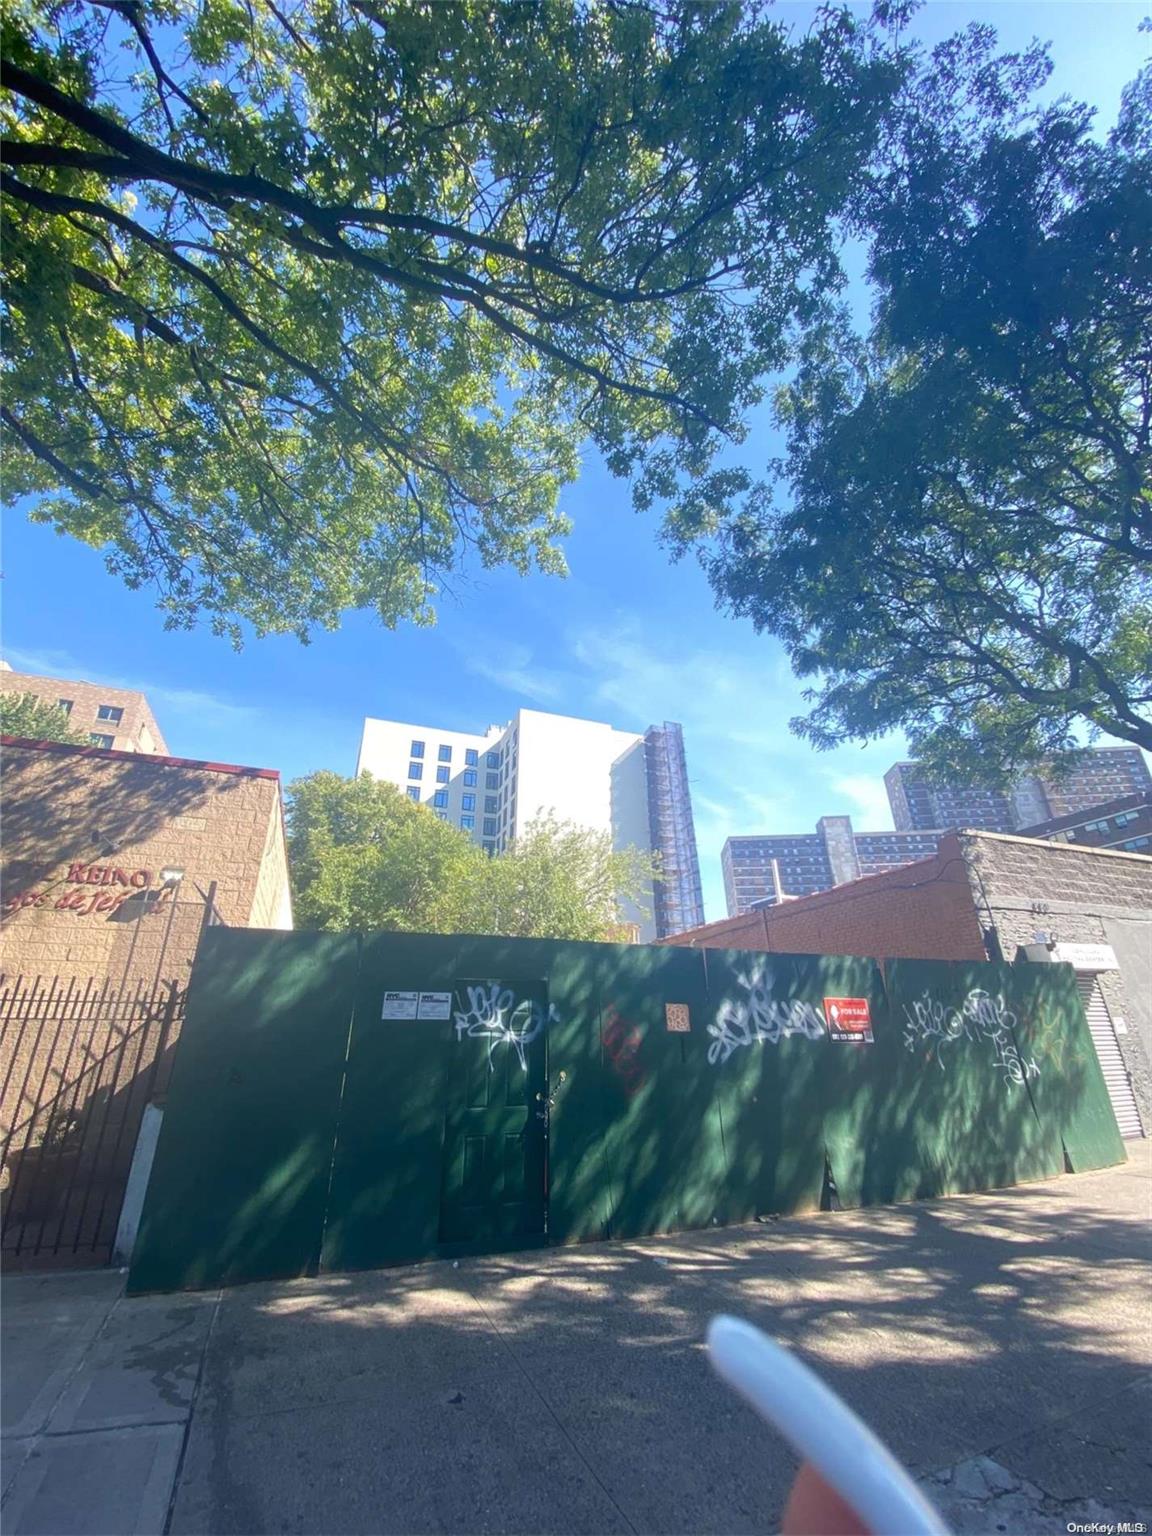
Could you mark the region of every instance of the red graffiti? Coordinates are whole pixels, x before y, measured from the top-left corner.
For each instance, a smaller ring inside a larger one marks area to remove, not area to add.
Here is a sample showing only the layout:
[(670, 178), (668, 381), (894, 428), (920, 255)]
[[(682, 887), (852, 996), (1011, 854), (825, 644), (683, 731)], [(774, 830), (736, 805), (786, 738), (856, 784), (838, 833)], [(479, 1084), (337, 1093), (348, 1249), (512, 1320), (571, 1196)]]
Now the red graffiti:
[(641, 1031), (620, 1017), (614, 1007), (609, 1007), (604, 1018), (602, 1037), (605, 1054), (621, 1082), (627, 1095), (631, 1099), (639, 1092), (646, 1082), (646, 1074), (637, 1056), (643, 1037)]

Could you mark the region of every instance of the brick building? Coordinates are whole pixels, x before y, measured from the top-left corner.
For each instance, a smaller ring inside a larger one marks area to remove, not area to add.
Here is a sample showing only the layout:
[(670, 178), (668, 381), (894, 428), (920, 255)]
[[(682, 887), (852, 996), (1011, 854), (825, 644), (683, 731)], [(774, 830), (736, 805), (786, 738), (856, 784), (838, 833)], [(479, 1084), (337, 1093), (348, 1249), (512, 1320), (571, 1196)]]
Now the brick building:
[(290, 928), (292, 924), (279, 776), (275, 771), (52, 743), (33, 743), (4, 738), (4, 836), (0, 867), (3, 972), (152, 981), (186, 978), (211, 896), (212, 920), (234, 926)]
[(18, 672), (5, 665), (0, 670), (0, 692), (31, 695), (62, 708), (67, 715), (71, 726), (81, 736), (87, 735), (90, 744), (103, 748), (139, 753), (162, 754), (168, 752), (165, 741), (144, 693), (76, 680), (60, 679)]
[(279, 779), (277, 772), (124, 751), (4, 738), (4, 830), (0, 879), (0, 1230), (5, 1265), (107, 1262), (112, 1253), (128, 1173), (146, 1106), (163, 1098), (182, 1016), (183, 990), (206, 923), (262, 928), (293, 927)]
[(1110, 847), (1132, 852), (1152, 853), (1152, 795), (1146, 792), (1121, 797), (1089, 808), (1046, 820), (1035, 825), (1020, 828), (1019, 835), (1056, 842), (1071, 842), (1083, 847)]
[(966, 960), (1066, 960), (1074, 966), (1117, 1117), (1127, 1135), (1152, 1126), (1152, 857), (1134, 851), (1083, 847), (1013, 835), (967, 831), (944, 834), (933, 857), (825, 891), (703, 926), (662, 942), (688, 946), (895, 958)]

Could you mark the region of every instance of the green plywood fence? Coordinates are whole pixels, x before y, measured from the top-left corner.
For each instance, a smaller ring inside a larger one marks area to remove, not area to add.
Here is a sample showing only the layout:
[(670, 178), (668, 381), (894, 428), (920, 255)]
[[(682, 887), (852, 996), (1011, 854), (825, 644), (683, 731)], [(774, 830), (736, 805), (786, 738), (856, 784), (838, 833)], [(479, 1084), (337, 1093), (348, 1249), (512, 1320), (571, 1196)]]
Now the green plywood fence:
[[(462, 1251), (640, 1235), (817, 1208), (833, 1186), (842, 1205), (864, 1205), (987, 1188), (1123, 1161), (1124, 1153), (1069, 967), (959, 964), (418, 935), (268, 934), (218, 928), (207, 931), (194, 968), (188, 1009), (130, 1277), (131, 1290), (168, 1289), (407, 1262)], [(383, 1016), (386, 993), (419, 996), (411, 1017)], [(871, 1039), (845, 1022), (866, 1004)]]

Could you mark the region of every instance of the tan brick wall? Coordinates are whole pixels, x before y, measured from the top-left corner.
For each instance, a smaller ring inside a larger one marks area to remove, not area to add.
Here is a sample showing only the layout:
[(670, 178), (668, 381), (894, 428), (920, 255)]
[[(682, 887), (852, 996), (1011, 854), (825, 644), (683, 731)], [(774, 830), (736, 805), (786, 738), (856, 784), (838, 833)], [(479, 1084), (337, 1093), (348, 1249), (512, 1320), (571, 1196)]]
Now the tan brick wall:
[[(70, 725), (83, 737), (93, 732), (113, 736), (112, 749), (139, 752), (166, 754), (168, 750), (162, 733), (143, 693), (75, 680), (57, 679), (5, 670), (0, 672), (0, 691), (21, 694), (32, 694), (53, 704), (62, 699), (72, 699), (73, 706), (69, 714)], [(98, 721), (97, 714), (101, 704), (123, 709), (123, 719), (118, 723)]]
[[(221, 920), (233, 926), (272, 926), (287, 887), (278, 779), (256, 770), (224, 771), (201, 765), (95, 751), (10, 745), (4, 748), (4, 831), (0, 873), (3, 930), (0, 957), (3, 972), (70, 976), (186, 980), (202, 923), (208, 889), (216, 881), (215, 905)], [(162, 869), (184, 869), (174, 900), (160, 891)], [(59, 904), (93, 900), (92, 911)], [(142, 887), (124, 886), (115, 870)], [(17, 898), (40, 904), (11, 906)]]

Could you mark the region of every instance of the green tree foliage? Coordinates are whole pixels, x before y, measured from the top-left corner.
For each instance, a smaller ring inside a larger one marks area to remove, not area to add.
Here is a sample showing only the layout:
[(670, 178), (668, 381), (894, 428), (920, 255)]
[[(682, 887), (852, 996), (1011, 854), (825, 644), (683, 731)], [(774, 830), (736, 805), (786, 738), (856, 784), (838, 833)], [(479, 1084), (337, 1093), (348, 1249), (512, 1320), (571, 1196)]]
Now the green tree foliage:
[(613, 852), (609, 836), (546, 819), (533, 823), (509, 852), (492, 859), (465, 834), (392, 786), (364, 775), (354, 780), (323, 770), (293, 782), (288, 791), (288, 848), (296, 917), (300, 926), (331, 930), (388, 930), (607, 940), (626, 937), (618, 903), (642, 901), (652, 876), (652, 866), (637, 854)]
[(795, 37), (753, 4), (667, 0), (202, 0), (15, 0), (4, 8), (3, 45), (7, 494), (37, 496), (35, 515), (101, 549), (130, 586), (153, 585), (172, 625), (191, 625), (201, 613), (238, 641), (244, 620), (259, 633), (333, 627), (348, 608), (374, 608), (386, 623), (432, 617), (431, 601), (469, 549), (485, 564), (560, 571), (558, 491), (577, 471), (579, 442), (590, 438), (616, 473), (633, 477), (638, 505), (674, 504), (687, 485), (722, 500), (728, 479), (710, 467), (783, 355), (786, 331), (837, 275), (831, 227), (871, 152), (903, 65), (872, 23), (829, 11)]
[[(819, 680), (812, 712), (793, 726), (821, 747), (904, 728), (917, 755), (941, 771), (962, 766), (993, 779), (1071, 748), (1078, 735), (1104, 733), (1152, 749), (1152, 456), (1152, 116), (1147, 72), (1129, 88), (1119, 126), (1104, 142), (1089, 135), (1089, 112), (1066, 103), (1027, 118), (1019, 110), (1042, 72), (1039, 59), (1015, 61), (1011, 72), (989, 70), (993, 39), (975, 30), (943, 51), (903, 120), (865, 209), (877, 299), (871, 333), (861, 338), (841, 309), (808, 330), (796, 374), (777, 400), (788, 447), (778, 473), (792, 494), (775, 504), (767, 491), (756, 493), (704, 557), (720, 600), (784, 640), (799, 675)], [(974, 80), (993, 93), (973, 117)]]
[(542, 937), (592, 941), (622, 940), (629, 934), (621, 909), (623, 899), (648, 916), (651, 910), (650, 889), (654, 873), (653, 861), (636, 851), (614, 852), (610, 835), (545, 816), (531, 822), (507, 852), (492, 859), (482, 854), (466, 893), (462, 931), (525, 937)]
[(0, 734), (40, 741), (50, 741), (81, 745), (85, 740), (70, 726), (68, 714), (60, 706), (30, 693), (5, 693), (0, 693)]

